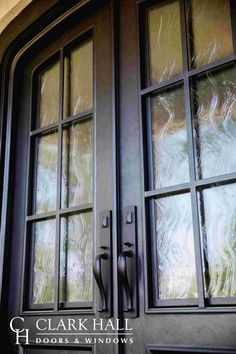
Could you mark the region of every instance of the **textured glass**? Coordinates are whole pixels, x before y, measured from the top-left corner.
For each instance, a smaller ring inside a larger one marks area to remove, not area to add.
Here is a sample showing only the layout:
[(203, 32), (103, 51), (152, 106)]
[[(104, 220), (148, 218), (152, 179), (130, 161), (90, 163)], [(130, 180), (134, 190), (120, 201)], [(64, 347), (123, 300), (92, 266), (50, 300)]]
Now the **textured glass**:
[(232, 32), (231, 25), (230, 4), (230, 0), (190, 0), (188, 15), (189, 21), (189, 33), (190, 47), (192, 48), (191, 59), (191, 63), (192, 67), (199, 67), (222, 59), (232, 54), (233, 53)]
[(200, 198), (201, 198), (202, 218), (203, 247), (205, 259), (205, 274), (206, 296), (209, 297), (227, 297), (236, 296), (236, 205), (235, 201), (236, 191), (236, 184), (231, 184), (229, 185), (221, 186), (204, 190)]
[(48, 220), (37, 222), (33, 224), (34, 234), (34, 251), (33, 274), (33, 304), (37, 304), (50, 303), (54, 302), (54, 292), (55, 270), (55, 238), (56, 230), (55, 219)]
[(158, 266), (158, 277), (159, 299), (165, 299), (197, 298), (197, 294), (196, 275), (194, 245), (192, 219), (190, 194), (181, 194), (155, 200), (156, 224), (156, 231)]
[(235, 68), (233, 67), (214, 73), (209, 72), (207, 76), (195, 82), (192, 90), (195, 97), (195, 116), (196, 140), (198, 147), (198, 165), (199, 177), (204, 178), (234, 172), (236, 171), (236, 154), (234, 152), (236, 148), (236, 91)]
[(40, 89), (39, 112), (39, 119), (38, 126), (40, 127), (45, 126), (58, 121), (59, 109), (59, 104), (60, 82), (60, 65), (58, 61), (57, 63), (52, 66), (47, 70), (40, 76)]
[(47, 211), (55, 210), (56, 206), (57, 179), (57, 166), (58, 144), (58, 133), (51, 133), (53, 134), (41, 135), (37, 140), (37, 148), (36, 171), (36, 196), (35, 200), (36, 204), (35, 208), (35, 212), (38, 213), (49, 212)]
[(92, 212), (87, 212), (61, 218), (61, 232), (60, 271), (60, 300), (69, 302), (90, 301), (92, 300), (92, 259), (93, 255), (92, 250)]
[(148, 11), (148, 29), (149, 51), (149, 78), (150, 84), (157, 83), (179, 75), (182, 73), (182, 58), (181, 39), (180, 16), (180, 6), (178, 1), (176, 1), (160, 6), (151, 7)]
[(188, 150), (184, 103), (184, 94), (182, 88), (177, 88), (170, 91), (166, 91), (155, 96), (151, 100), (152, 124), (153, 159), (154, 177), (154, 187), (155, 189), (181, 183), (188, 182), (189, 178)]
[(92, 202), (93, 180), (93, 145), (92, 122), (92, 118), (84, 121), (74, 123), (66, 127), (63, 131), (63, 152), (62, 175), (62, 207), (69, 207)]
[(65, 68), (64, 101), (64, 118), (78, 114), (92, 109), (93, 105), (93, 45), (91, 40), (82, 45), (78, 48), (72, 51), (65, 59)]

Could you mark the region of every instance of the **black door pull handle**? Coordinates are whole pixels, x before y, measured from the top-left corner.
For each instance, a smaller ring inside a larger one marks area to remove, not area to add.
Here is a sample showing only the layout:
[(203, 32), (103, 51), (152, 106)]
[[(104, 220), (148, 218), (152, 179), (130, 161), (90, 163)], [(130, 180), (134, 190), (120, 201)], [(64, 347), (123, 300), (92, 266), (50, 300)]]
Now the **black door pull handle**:
[(123, 251), (120, 255), (118, 259), (118, 271), (124, 288), (126, 297), (126, 305), (124, 309), (125, 312), (131, 311), (132, 309), (131, 291), (128, 279), (127, 270), (127, 265), (126, 258), (128, 257), (132, 257), (133, 254), (132, 251)]
[(105, 290), (102, 278), (102, 274), (101, 263), (102, 259), (104, 260), (108, 259), (108, 254), (104, 253), (96, 256), (93, 267), (93, 271), (95, 279), (97, 283), (99, 289), (101, 300), (101, 306), (98, 310), (98, 312), (103, 312), (107, 310), (107, 303)]

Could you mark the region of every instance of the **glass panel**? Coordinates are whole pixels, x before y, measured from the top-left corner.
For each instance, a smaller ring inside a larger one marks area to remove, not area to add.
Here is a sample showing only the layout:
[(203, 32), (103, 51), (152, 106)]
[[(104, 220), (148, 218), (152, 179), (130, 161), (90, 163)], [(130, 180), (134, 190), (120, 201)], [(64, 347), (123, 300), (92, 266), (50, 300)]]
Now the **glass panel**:
[(63, 131), (63, 152), (62, 175), (62, 207), (69, 207), (92, 202), (93, 180), (93, 142), (92, 123), (92, 119), (88, 119), (78, 122), (78, 121), (66, 127)]
[(60, 83), (60, 65), (58, 61), (57, 63), (52, 66), (47, 70), (40, 76), (40, 88), (39, 111), (39, 118), (38, 127), (42, 127), (58, 121), (59, 111), (59, 105)]
[(57, 180), (57, 166), (58, 144), (58, 136), (57, 132), (51, 133), (53, 134), (42, 135), (36, 140), (37, 144), (36, 175), (36, 184), (35, 213), (41, 213), (50, 211), (56, 209), (56, 202)]
[(158, 269), (158, 277), (159, 299), (166, 299), (197, 298), (196, 271), (192, 219), (190, 194), (181, 194), (179, 195), (166, 197), (155, 200), (155, 207), (156, 221), (155, 226), (157, 245)]
[(191, 67), (199, 67), (222, 59), (232, 54), (233, 52), (232, 34), (230, 10), (230, 0), (191, 0), (188, 14), (190, 24), (190, 34), (189, 38), (190, 42), (190, 47), (192, 47), (191, 60)]
[(236, 296), (236, 212), (236, 202), (235, 204), (236, 187), (235, 183), (230, 185), (220, 186), (215, 188), (205, 189), (200, 196), (201, 200), (202, 216), (203, 247), (205, 259), (205, 274), (206, 296), (209, 297), (227, 297)]
[(55, 240), (56, 228), (55, 219), (52, 219), (33, 223), (34, 235), (34, 250), (33, 273), (33, 298), (32, 300), (33, 304), (37, 304), (50, 303), (54, 302), (54, 292), (55, 270)]
[(171, 78), (177, 76), (182, 73), (182, 58), (181, 39), (180, 16), (180, 6), (178, 0), (165, 5), (152, 7), (148, 11), (148, 29), (149, 51), (149, 76), (150, 84), (157, 83)]
[(177, 88), (170, 91), (166, 91), (155, 96), (151, 100), (152, 124), (153, 159), (154, 175), (154, 187), (155, 189), (181, 183), (188, 182), (189, 178), (188, 150), (184, 103), (184, 95), (183, 88)]
[(63, 217), (61, 220), (61, 243), (60, 260), (61, 264), (60, 271), (60, 301), (75, 302), (88, 301), (92, 301), (92, 259), (93, 255), (92, 248), (92, 212), (87, 212), (74, 215), (67, 217)]
[(91, 40), (82, 45), (78, 48), (72, 51), (65, 59), (65, 76), (64, 80), (65, 82), (64, 89), (65, 93), (64, 106), (64, 118), (75, 115), (79, 113), (87, 111), (93, 108), (93, 45)]
[(236, 154), (231, 153), (236, 149), (236, 91), (235, 68), (230, 68), (212, 74), (209, 72), (207, 76), (195, 82), (195, 86), (192, 90), (195, 97), (195, 114), (196, 140), (198, 147), (198, 169), (200, 178), (205, 178), (230, 173), (236, 171)]

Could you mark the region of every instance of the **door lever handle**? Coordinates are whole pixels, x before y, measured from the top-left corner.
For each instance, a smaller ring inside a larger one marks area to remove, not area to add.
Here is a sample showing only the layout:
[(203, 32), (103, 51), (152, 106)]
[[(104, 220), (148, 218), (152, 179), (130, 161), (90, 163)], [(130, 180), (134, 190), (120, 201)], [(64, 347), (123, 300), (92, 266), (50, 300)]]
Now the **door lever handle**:
[(102, 259), (104, 260), (108, 259), (108, 255), (107, 253), (103, 253), (96, 256), (93, 267), (93, 271), (95, 279), (97, 283), (100, 294), (101, 300), (101, 307), (98, 308), (98, 312), (103, 312), (107, 310), (107, 302), (105, 290), (102, 278), (102, 267), (101, 263)]
[(118, 259), (118, 271), (124, 288), (126, 297), (126, 305), (124, 309), (125, 312), (132, 311), (132, 302), (131, 289), (129, 283), (127, 272), (127, 265), (126, 258), (128, 257), (132, 257), (133, 253), (132, 251), (123, 251), (120, 255)]

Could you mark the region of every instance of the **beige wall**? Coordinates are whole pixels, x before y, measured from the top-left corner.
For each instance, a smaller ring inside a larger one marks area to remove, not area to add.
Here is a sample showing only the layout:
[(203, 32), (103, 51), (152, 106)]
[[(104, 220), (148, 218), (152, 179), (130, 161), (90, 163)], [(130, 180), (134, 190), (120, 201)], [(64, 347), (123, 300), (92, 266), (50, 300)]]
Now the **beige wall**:
[(27, 5), (33, 1), (34, 0), (0, 0), (0, 34), (8, 24), (24, 9)]

